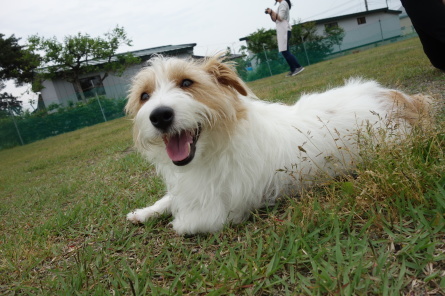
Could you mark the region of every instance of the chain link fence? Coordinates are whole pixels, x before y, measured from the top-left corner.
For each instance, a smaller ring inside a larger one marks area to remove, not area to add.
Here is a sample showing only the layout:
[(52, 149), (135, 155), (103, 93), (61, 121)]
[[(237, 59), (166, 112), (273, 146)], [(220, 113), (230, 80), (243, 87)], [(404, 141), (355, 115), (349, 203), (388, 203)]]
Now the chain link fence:
[(42, 110), (32, 113), (26, 113), (20, 116), (11, 116), (0, 118), (0, 150), (26, 144), (49, 137), (68, 132), (125, 116), (124, 109), (126, 102), (126, 98), (114, 99), (110, 99), (105, 96), (96, 96), (85, 102), (81, 102), (73, 103), (71, 100), (67, 106), (52, 104), (46, 110)]

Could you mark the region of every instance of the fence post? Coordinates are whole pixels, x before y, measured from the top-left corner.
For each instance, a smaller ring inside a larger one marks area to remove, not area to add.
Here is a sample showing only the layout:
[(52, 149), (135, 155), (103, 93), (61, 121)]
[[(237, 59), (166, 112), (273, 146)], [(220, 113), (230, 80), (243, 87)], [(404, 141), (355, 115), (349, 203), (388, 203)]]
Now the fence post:
[(104, 122), (107, 122), (107, 120), (103, 109), (98, 95), (97, 94), (97, 93), (93, 80), (90, 80), (91, 83), (95, 93), (96, 99), (98, 100), (99, 106), (101, 110), (104, 120)]
[(303, 37), (301, 36), (302, 43), (303, 47), (306, 57), (308, 64), (309, 66), (310, 64), (310, 63), (306, 48), (305, 47), (305, 43)]
[(98, 101), (99, 102), (99, 106), (100, 108), (105, 122), (107, 122), (107, 121), (103, 108), (102, 108), (100, 100), (98, 94), (97, 96), (97, 92), (95, 90), (95, 94)]
[(6, 101), (7, 102), (7, 106), (9, 110), (13, 120), (14, 125), (20, 140), (22, 147), (24, 144), (24, 142), (21, 136), (21, 134), (19, 130), (18, 126), (16, 122), (15, 117), (13, 113), (11, 108), (9, 107), (9, 103), (10, 102)]
[(270, 72), (270, 76), (271, 76), (273, 75), (271, 70), (268, 58), (266, 53), (265, 46), (263, 43), (262, 45), (265, 55), (267, 64)]

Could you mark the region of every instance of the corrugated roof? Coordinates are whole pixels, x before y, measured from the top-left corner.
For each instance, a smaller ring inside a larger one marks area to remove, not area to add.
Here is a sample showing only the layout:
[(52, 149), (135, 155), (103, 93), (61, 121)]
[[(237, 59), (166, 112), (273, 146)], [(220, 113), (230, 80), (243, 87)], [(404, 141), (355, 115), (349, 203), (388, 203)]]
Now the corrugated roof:
[[(152, 55), (159, 54), (164, 54), (169, 53), (186, 49), (192, 49), (198, 44), (194, 43), (189, 44), (173, 45), (169, 45), (151, 48), (133, 51), (129, 51), (124, 53), (120, 53), (115, 56), (130, 53), (137, 57), (141, 58), (143, 60), (149, 59)], [(103, 59), (97, 60), (90, 60), (82, 63), (86, 63), (89, 65), (99, 65), (107, 63), (107, 60)], [(37, 71), (44, 72), (47, 67), (37, 69)], [(115, 61), (118, 59), (114, 57), (110, 61)]]
[(198, 44), (194, 43), (190, 43), (192, 44), (172, 45), (162, 46), (158, 47), (139, 50), (128, 52), (126, 53), (131, 53), (135, 56), (139, 57), (150, 56), (154, 54), (157, 54), (170, 52), (194, 47)]
[[(136, 57), (138, 57), (144, 60), (144, 58), (149, 58), (153, 55), (158, 54), (163, 54), (171, 52), (179, 51), (185, 49), (192, 49), (198, 44), (194, 43), (189, 43), (191, 44), (173, 45), (169, 45), (151, 48), (143, 49), (142, 50), (130, 51), (123, 53), (118, 54), (116, 55), (128, 54), (132, 54)], [(90, 65), (98, 65), (103, 64), (107, 62), (106, 60), (92, 60), (88, 61), (89, 66)], [(116, 58), (112, 58), (111, 61), (116, 61)]]
[(309, 21), (305, 23), (313, 22), (318, 23), (316, 24), (331, 22), (343, 19), (357, 17), (372, 14), (383, 12), (394, 14), (399, 14), (403, 12), (396, 10), (391, 10), (387, 8), (382, 8), (380, 9), (379, 9), (364, 11), (352, 14), (338, 16), (322, 19), (310, 21)]

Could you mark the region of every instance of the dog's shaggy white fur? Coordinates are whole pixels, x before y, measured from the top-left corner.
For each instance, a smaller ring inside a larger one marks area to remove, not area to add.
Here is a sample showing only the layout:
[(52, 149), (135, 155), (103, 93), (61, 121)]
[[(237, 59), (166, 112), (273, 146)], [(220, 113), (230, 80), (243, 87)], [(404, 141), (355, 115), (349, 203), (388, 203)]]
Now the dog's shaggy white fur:
[(126, 108), (127, 113), (134, 117), (134, 140), (139, 152), (156, 166), (157, 172), (163, 177), (167, 187), (167, 194), (152, 206), (132, 211), (126, 218), (135, 224), (164, 213), (173, 214), (172, 226), (178, 234), (188, 234), (219, 231), (226, 222), (238, 223), (243, 221), (252, 210), (274, 202), (280, 194), (290, 194), (315, 181), (321, 176), (332, 177), (353, 169), (358, 157), (358, 141), (360, 133), (382, 130), (389, 131), (384, 138), (393, 140), (409, 131), (411, 126), (421, 119), (428, 106), (428, 99), (422, 96), (409, 96), (398, 91), (383, 88), (373, 81), (351, 80), (344, 86), (321, 93), (302, 96), (294, 106), (259, 101), (227, 63), (223, 63), (216, 57), (200, 61), (188, 61), (175, 58), (157, 57), (134, 78)]

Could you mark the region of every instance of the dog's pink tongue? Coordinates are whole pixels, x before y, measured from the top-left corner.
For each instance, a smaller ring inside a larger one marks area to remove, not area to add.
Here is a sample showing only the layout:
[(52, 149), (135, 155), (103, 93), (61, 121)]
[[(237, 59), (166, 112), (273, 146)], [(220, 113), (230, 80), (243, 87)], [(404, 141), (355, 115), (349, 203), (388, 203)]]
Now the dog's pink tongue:
[(173, 136), (168, 139), (164, 139), (166, 145), (167, 153), (172, 161), (181, 161), (185, 159), (189, 156), (190, 152), (190, 146), (192, 142), (193, 144), (193, 139), (192, 135), (188, 132), (182, 131), (181, 133)]

